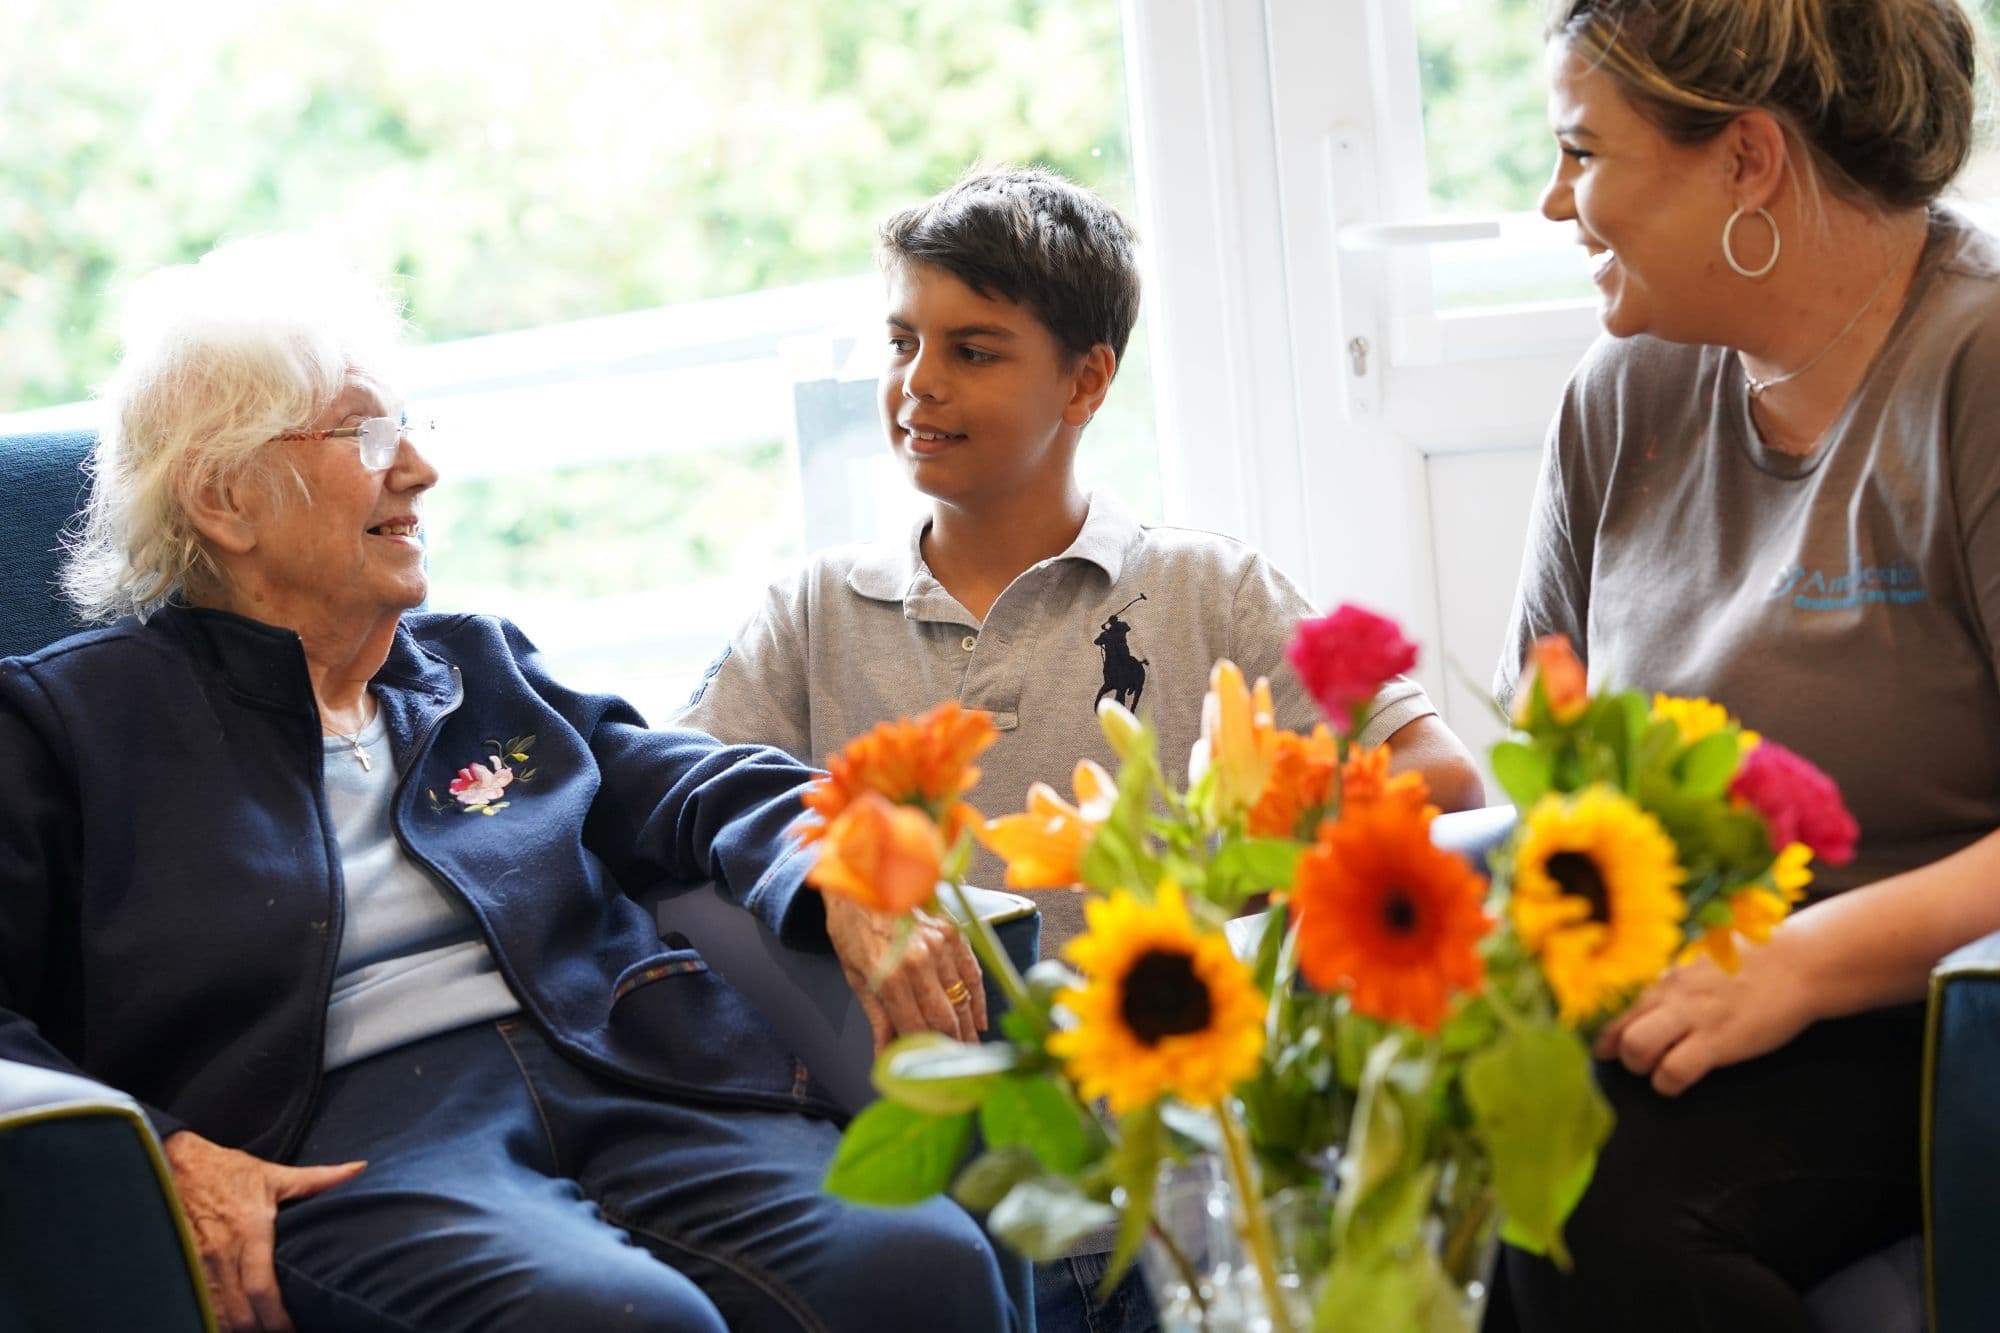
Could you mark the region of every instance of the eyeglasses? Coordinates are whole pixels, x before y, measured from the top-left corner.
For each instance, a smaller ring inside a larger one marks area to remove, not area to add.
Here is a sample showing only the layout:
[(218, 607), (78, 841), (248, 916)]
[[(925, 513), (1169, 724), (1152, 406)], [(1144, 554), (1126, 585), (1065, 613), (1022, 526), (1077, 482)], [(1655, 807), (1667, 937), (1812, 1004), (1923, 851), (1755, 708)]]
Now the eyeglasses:
[(399, 418), (378, 417), (365, 420), (357, 426), (282, 433), (273, 437), (273, 441), (314, 441), (347, 437), (356, 439), (361, 463), (371, 472), (385, 471), (394, 464), (402, 440), (406, 438), (419, 444), (435, 426), (429, 421), (411, 422), (406, 413)]

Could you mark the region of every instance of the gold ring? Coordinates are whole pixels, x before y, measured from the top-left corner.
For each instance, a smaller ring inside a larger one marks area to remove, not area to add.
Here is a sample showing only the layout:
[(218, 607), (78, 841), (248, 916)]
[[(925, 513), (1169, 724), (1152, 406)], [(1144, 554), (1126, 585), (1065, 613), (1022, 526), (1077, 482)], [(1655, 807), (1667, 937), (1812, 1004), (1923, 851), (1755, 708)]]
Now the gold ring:
[(964, 982), (960, 980), (954, 980), (945, 990), (946, 997), (951, 1005), (956, 1006), (967, 1003), (970, 998), (969, 992)]

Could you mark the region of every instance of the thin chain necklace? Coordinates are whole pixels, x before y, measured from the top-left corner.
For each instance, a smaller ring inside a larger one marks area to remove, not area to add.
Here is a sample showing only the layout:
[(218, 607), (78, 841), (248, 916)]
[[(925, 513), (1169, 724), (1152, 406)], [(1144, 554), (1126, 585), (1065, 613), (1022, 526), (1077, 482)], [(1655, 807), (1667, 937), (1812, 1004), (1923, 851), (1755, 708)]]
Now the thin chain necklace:
[(361, 741), (361, 737), (373, 720), (371, 716), (351, 733), (343, 732), (328, 726), (322, 718), (322, 730), (324, 734), (347, 743), (351, 750), (352, 755), (365, 773), (372, 772), (372, 763), (366, 747)]
[(1759, 399), (1768, 389), (1795, 379), (1812, 369), (1839, 344), (1858, 324), (1903, 266), (1900, 259), (1888, 267), (1876, 286), (1840, 329), (1821, 349), (1802, 365), (1791, 371), (1770, 378), (1760, 379), (1752, 375), (1738, 354), (1750, 399)]

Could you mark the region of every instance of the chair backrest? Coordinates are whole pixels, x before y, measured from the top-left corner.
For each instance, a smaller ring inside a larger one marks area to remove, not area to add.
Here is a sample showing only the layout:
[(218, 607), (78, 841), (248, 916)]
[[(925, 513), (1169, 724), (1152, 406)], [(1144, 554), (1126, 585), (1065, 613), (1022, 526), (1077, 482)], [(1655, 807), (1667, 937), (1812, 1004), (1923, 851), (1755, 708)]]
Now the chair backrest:
[(81, 627), (54, 589), (63, 529), (81, 507), (89, 487), (81, 467), (94, 441), (88, 431), (53, 434), (0, 436), (0, 537), (0, 658), (33, 651)]

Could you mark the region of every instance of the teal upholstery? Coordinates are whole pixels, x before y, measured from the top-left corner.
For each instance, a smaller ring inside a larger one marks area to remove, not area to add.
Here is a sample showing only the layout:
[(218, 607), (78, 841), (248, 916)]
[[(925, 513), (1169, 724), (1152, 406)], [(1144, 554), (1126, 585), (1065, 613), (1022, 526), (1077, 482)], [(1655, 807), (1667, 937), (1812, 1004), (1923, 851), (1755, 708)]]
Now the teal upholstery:
[(80, 628), (52, 592), (58, 563), (62, 530), (79, 508), (88, 487), (81, 467), (93, 440), (89, 433), (0, 437), (0, 474), (5, 476), (6, 493), (0, 500), (0, 658), (32, 651)]
[(2000, 933), (1953, 952), (1933, 971), (1926, 1056), (1925, 1180), (1932, 1330), (1936, 1333), (1981, 1333), (2000, 1328), (2000, 1283), (1987, 1266), (2000, 1251), (2000, 1113)]

